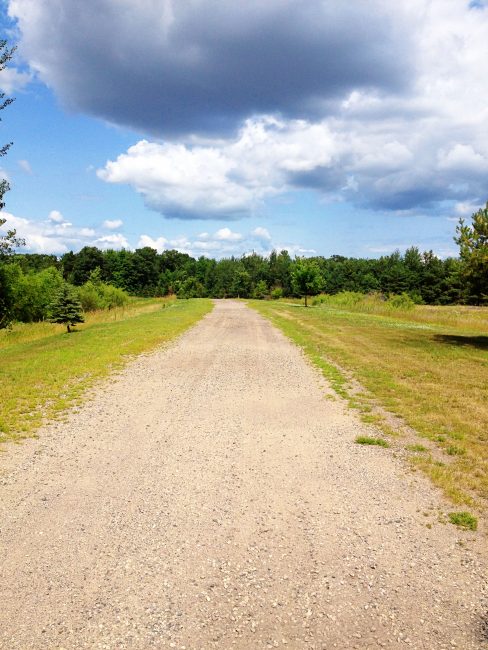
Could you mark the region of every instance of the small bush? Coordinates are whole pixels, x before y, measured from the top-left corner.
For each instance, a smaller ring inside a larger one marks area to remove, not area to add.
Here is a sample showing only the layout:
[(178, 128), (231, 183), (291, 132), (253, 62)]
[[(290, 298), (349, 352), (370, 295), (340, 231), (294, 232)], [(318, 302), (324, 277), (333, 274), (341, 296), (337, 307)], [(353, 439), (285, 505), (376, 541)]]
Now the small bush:
[(283, 289), (280, 287), (275, 287), (271, 292), (271, 297), (273, 300), (277, 300), (282, 298), (283, 296)]
[(464, 448), (459, 447), (455, 445), (449, 445), (451, 446), (447, 447), (446, 452), (449, 455), (454, 456), (458, 455), (459, 456), (464, 455), (466, 452)]
[(384, 447), (389, 447), (389, 444), (384, 440), (380, 438), (376, 438), (365, 436), (358, 436), (355, 440), (356, 443), (364, 445), (374, 445)]
[(99, 281), (95, 282), (89, 279), (85, 284), (78, 288), (78, 296), (84, 311), (87, 312), (124, 306), (129, 300), (128, 294), (123, 290), (114, 286)]
[(477, 526), (478, 522), (476, 517), (465, 511), (461, 512), (453, 512), (449, 513), (449, 519), (451, 523), (460, 527), (473, 531), (477, 530)]
[(412, 299), (407, 293), (403, 292), (402, 294), (398, 295), (390, 295), (387, 302), (388, 306), (394, 309), (406, 310), (410, 310), (415, 307), (415, 303)]

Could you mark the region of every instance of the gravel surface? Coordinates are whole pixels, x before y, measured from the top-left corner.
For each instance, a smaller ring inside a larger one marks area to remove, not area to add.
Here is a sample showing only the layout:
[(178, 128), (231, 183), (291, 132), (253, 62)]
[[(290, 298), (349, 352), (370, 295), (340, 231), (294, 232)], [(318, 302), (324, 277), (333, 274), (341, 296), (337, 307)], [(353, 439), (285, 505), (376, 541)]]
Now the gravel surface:
[(8, 447), (0, 459), (0, 647), (6, 649), (126, 649), (176, 648), (181, 650), (278, 648), (303, 649), (359, 648), (488, 649), (483, 626), (487, 607), (485, 535), (461, 531), (438, 520), (448, 506), (422, 476), (412, 473), (388, 450), (354, 444), (355, 436), (372, 432), (336, 398), (297, 348), (260, 316), (239, 303), (218, 300), (215, 310), (168, 348), (140, 357), (95, 391), (89, 401), (68, 415), (67, 420), (44, 427), (39, 439)]

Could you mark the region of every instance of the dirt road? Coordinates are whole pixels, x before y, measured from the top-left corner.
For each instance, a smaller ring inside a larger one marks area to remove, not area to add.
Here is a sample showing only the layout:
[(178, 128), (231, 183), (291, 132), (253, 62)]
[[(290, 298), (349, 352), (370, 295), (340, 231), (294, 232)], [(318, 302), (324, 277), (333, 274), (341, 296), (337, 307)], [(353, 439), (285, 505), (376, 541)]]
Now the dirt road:
[(67, 420), (44, 428), (39, 440), (8, 448), (0, 459), (0, 647), (6, 650), (178, 648), (182, 650), (278, 648), (302, 649), (359, 648), (477, 649), (488, 647), (482, 628), (487, 606), (482, 533), (468, 533), (438, 522), (438, 512), (446, 507), (426, 481), (403, 465), (388, 449), (362, 447), (353, 442), (358, 433), (371, 433), (339, 400), (327, 398), (331, 393), (292, 344), (257, 314), (237, 302), (218, 302), (214, 311), (169, 348), (137, 359)]

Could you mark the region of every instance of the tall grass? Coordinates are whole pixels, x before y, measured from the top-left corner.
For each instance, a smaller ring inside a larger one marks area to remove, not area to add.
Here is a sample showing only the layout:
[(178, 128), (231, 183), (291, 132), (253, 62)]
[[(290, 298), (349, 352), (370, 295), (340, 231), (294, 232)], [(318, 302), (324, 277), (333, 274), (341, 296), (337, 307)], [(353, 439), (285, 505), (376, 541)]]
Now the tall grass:
[[(454, 502), (488, 504), (488, 309), (452, 306), (442, 307), (413, 306), (405, 309), (386, 304), (375, 297), (343, 295), (318, 299), (316, 306), (306, 309), (289, 303), (252, 301), (251, 305), (271, 320), (303, 348), (310, 358), (330, 376), (337, 391), (363, 410), (365, 419), (377, 423), (387, 431), (398, 418), (428, 441), (429, 452), (416, 452), (413, 459)], [(350, 376), (358, 380), (363, 389), (359, 394), (350, 381)], [(405, 447), (413, 446), (405, 433)]]
[(488, 317), (486, 308), (460, 305), (446, 306), (415, 305), (411, 299), (404, 294), (399, 296), (391, 296), (388, 300), (379, 294), (363, 294), (355, 292), (342, 292), (335, 295), (327, 295), (323, 294), (313, 299), (312, 304), (316, 306), (322, 305), (331, 309), (389, 317), (395, 319), (401, 319), (405, 317), (412, 323), (442, 325), (475, 331), (487, 332), (487, 323)]
[(84, 392), (98, 379), (105, 376), (114, 369), (119, 368), (132, 356), (151, 349), (174, 338), (197, 321), (213, 307), (209, 300), (198, 300), (180, 301), (156, 299), (133, 300), (125, 309), (88, 313), (86, 322), (69, 335), (64, 326), (45, 323), (26, 325), (17, 325), (10, 331), (0, 331), (0, 382), (1, 390), (0, 413), (0, 442), (10, 439), (16, 439), (30, 435), (47, 419), (54, 417), (81, 399)]

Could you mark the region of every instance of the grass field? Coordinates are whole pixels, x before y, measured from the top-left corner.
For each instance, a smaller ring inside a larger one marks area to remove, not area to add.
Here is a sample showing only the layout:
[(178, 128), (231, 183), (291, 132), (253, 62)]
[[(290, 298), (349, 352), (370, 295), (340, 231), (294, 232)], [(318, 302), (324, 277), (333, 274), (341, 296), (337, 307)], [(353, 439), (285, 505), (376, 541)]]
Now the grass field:
[(152, 349), (176, 337), (213, 308), (210, 300), (134, 299), (126, 308), (86, 314), (86, 323), (78, 326), (74, 332), (67, 334), (65, 326), (43, 323), (13, 325), (13, 330), (0, 330), (0, 442), (32, 435), (42, 422), (56, 416), (79, 401), (85, 391), (93, 382), (120, 367), (132, 356)]
[[(313, 362), (320, 367), (338, 393), (347, 398), (352, 406), (359, 409), (364, 420), (380, 427), (385, 432), (393, 435), (394, 447), (402, 447), (416, 466), (422, 468), (453, 502), (486, 508), (488, 501), (488, 309), (464, 307), (438, 307), (418, 306), (409, 310), (396, 310), (372, 299), (348, 305), (348, 299), (335, 298), (327, 298), (307, 310), (297, 302), (249, 301), (250, 305), (268, 318), (304, 349)], [(412, 441), (412, 435), (421, 437)]]

